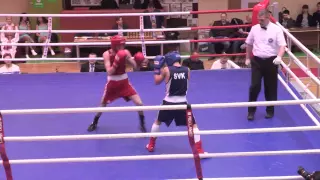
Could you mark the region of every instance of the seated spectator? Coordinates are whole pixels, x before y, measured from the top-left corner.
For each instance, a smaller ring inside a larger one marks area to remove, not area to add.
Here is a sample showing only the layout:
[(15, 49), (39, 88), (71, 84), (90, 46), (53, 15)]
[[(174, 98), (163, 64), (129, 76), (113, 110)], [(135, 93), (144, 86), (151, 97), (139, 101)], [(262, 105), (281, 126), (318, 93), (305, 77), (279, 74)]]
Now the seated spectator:
[[(229, 38), (232, 34), (232, 29), (228, 28), (224, 28), (226, 29), (211, 29), (210, 33), (210, 37), (216, 39), (222, 39)], [(214, 20), (213, 26), (228, 26), (232, 24), (227, 20), (227, 15), (226, 13), (222, 13), (220, 17), (221, 17), (221, 20), (215, 21)], [(211, 43), (210, 48), (210, 52), (214, 54), (216, 53), (215, 50), (215, 45), (221, 43), (219, 44), (223, 44), (224, 48), (223, 52), (224, 51), (225, 52), (229, 49), (230, 45), (230, 42), (228, 41), (222, 41), (224, 42), (215, 43)]]
[(313, 20), (316, 24), (319, 23), (320, 23), (320, 2), (318, 2), (317, 5), (317, 11), (313, 13)]
[[(124, 22), (123, 24), (123, 20), (122, 17), (118, 17), (116, 18), (116, 22), (115, 24), (112, 28), (112, 29), (117, 30), (129, 29), (128, 28), (128, 27)], [(123, 36), (127, 36), (127, 32), (120, 32), (116, 33), (116, 32), (114, 33), (108, 33), (109, 36), (113, 36), (118, 34), (119, 35)]]
[[(230, 57), (225, 56), (221, 56), (220, 58), (215, 61), (212, 65), (211, 70), (224, 69), (230, 69), (234, 68), (232, 66), (233, 62), (228, 58)], [(223, 54), (225, 54), (224, 52)]]
[[(195, 56), (197, 56), (199, 55), (197, 51), (194, 51), (192, 54), (192, 55), (190, 58), (183, 60), (183, 61), (182, 65), (187, 67), (191, 70), (204, 70), (204, 66), (203, 62), (199, 59), (200, 58)], [(194, 56), (193, 58), (192, 56), (193, 56)]]
[(314, 26), (313, 19), (313, 18), (309, 13), (309, 9), (308, 5), (303, 5), (302, 8), (302, 13), (297, 16), (296, 22), (296, 26), (299, 27), (305, 28)]
[[(2, 28), (3, 31), (8, 30), (18, 30), (17, 26), (12, 22), (12, 17), (6, 17), (6, 22), (4, 26)], [(5, 37), (9, 35), (14, 36), (15, 33), (9, 32), (11, 33), (7, 32), (9, 33), (3, 33), (2, 31), (1, 35), (1, 39), (3, 37)]]
[[(44, 17), (39, 17), (38, 19), (37, 17), (37, 21), (36, 30), (48, 30), (48, 20)], [(45, 43), (47, 40), (49, 33), (47, 32), (41, 32), (36, 34), (38, 38), (38, 42), (41, 43)], [(56, 55), (55, 54), (55, 53), (51, 46), (48, 47), (52, 56)], [(42, 47), (42, 52), (44, 48), (45, 47)]]
[(104, 66), (104, 64), (101, 64), (97, 62), (98, 61), (91, 59), (93, 58), (97, 58), (97, 55), (94, 53), (90, 53), (89, 56), (89, 61), (81, 65), (81, 72), (106, 72), (106, 70)]
[[(30, 21), (28, 17), (20, 17), (19, 23), (18, 25), (18, 29), (21, 30), (30, 30)], [(30, 34), (26, 33), (20, 33), (19, 41), (21, 42), (28, 43), (34, 43), (34, 41), (30, 36)], [(29, 58), (28, 51), (29, 53), (29, 47), (31, 51), (31, 52), (33, 56), (36, 56), (37, 54), (33, 47), (31, 45), (30, 47), (26, 46), (25, 47), (26, 58)]]
[(284, 10), (282, 13), (283, 18), (282, 16), (280, 23), (281, 24), (283, 24), (281, 25), (288, 29), (293, 28), (295, 26), (295, 22), (290, 16), (290, 11), (288, 10)]
[(8, 60), (5, 60), (6, 59), (10, 59), (13, 57), (9, 54), (5, 54), (3, 57), (5, 64), (0, 68), (0, 73), (3, 74), (19, 74), (21, 73), (20, 70), (19, 66), (18, 66), (14, 64), (12, 64), (12, 62)]
[[(15, 57), (17, 46), (15, 45), (9, 45), (7, 44), (14, 43), (18, 43), (19, 41), (19, 33), (17, 32), (15, 33), (1, 33), (1, 41), (2, 45), (1, 46), (1, 51), (2, 59), (6, 53), (11, 55), (11, 57)], [(7, 24), (1, 29), (6, 30), (18, 30), (17, 26), (16, 26), (11, 23), (11, 17), (7, 17)]]
[[(244, 28), (237, 28), (233, 29), (234, 32), (232, 34), (232, 38), (246, 38), (247, 36), (247, 32), (245, 32)], [(244, 40), (242, 41), (233, 41), (232, 44), (232, 53), (239, 53), (241, 51), (240, 48), (241, 45), (244, 44)], [(231, 21), (231, 25), (242, 25), (244, 24), (242, 20), (237, 18), (233, 18)]]

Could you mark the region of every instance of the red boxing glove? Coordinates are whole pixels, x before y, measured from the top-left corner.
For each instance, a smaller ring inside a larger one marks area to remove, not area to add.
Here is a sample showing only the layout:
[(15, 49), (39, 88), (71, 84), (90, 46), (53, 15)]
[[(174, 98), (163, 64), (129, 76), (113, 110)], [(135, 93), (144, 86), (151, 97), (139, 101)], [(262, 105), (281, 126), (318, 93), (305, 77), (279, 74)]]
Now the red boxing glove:
[(144, 62), (145, 58), (144, 55), (140, 52), (138, 52), (134, 55), (134, 59), (137, 64), (137, 66), (142, 66), (140, 65)]
[(117, 67), (122, 64), (125, 64), (126, 62), (127, 57), (128, 55), (126, 51), (124, 50), (119, 50), (116, 54), (115, 59), (113, 63), (113, 66)]

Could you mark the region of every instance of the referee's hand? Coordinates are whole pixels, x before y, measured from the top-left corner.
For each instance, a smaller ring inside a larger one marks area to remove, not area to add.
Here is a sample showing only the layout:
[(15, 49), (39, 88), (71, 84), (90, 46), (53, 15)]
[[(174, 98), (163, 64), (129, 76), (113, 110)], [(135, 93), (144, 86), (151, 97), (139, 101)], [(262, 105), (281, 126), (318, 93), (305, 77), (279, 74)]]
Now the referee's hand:
[(280, 65), (282, 61), (282, 58), (278, 56), (273, 60), (273, 63), (276, 65)]
[(246, 59), (245, 61), (245, 65), (248, 66), (250, 65), (250, 59)]

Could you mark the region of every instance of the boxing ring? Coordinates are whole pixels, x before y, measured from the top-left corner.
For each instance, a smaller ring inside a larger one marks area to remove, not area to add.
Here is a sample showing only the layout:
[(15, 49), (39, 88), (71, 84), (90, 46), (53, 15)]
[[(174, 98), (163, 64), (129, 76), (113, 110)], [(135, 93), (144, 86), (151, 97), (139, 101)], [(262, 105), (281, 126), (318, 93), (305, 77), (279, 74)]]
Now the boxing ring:
[[(159, 109), (187, 109), (187, 105), (175, 106), (158, 106), (164, 95), (164, 86), (154, 86), (152, 72), (133, 72), (128, 75), (131, 82), (139, 93), (146, 106), (136, 107), (121, 100), (115, 102), (106, 108), (96, 108), (102, 94), (106, 78), (104, 73), (71, 73), (8, 75), (0, 76), (1, 91), (0, 95), (1, 125), (0, 132), (1, 136), (0, 147), (3, 166), (1, 170), (0, 179), (29, 180), (55, 180), (59, 179), (96, 180), (117, 179), (132, 180), (196, 179), (194, 156), (190, 150), (186, 127), (161, 128), (162, 133), (138, 133), (138, 118), (135, 110), (145, 110), (146, 126), (150, 128)], [(199, 126), (204, 149), (209, 154), (200, 154), (203, 179), (269, 179), (301, 179), (296, 173), (297, 167), (302, 166), (311, 171), (317, 170), (320, 159), (320, 141), (318, 140), (320, 127), (319, 117), (311, 106), (320, 102), (300, 80), (300, 84), (312, 98), (304, 100), (287, 80), (287, 76), (279, 72), (278, 102), (264, 102), (261, 92), (259, 102), (248, 103), (248, 89), (250, 81), (250, 69), (238, 69), (207, 71), (192, 71), (188, 99)], [(264, 107), (258, 107), (255, 121), (247, 122), (247, 106), (265, 106), (276, 105), (274, 119), (264, 119)], [(104, 112), (98, 128), (95, 134), (89, 134), (86, 130), (92, 119), (95, 112)], [(292, 63), (297, 63), (316, 83), (320, 81), (290, 51), (290, 45), (287, 50)], [(159, 137), (156, 151), (150, 154), (145, 148), (148, 138), (155, 135)], [(74, 45), (78, 43), (47, 43), (41, 44), (14, 44), (23, 46)], [(83, 58), (47, 58), (45, 50), (42, 60), (88, 60)], [(282, 63), (287, 75), (299, 80), (292, 72), (288, 64)], [(157, 41), (151, 43), (175, 43), (192, 42), (192, 40), (180, 40), (176, 41)], [(290, 33), (284, 30), (290, 42), (299, 43)], [(60, 17), (70, 15), (36, 15), (28, 14), (29, 17), (35, 16)], [(226, 11), (201, 11), (197, 13), (218, 13)], [(121, 14), (121, 16), (129, 15), (142, 16), (149, 14)], [(130, 42), (142, 44), (142, 50), (145, 43), (142, 36), (141, 42)], [(197, 41), (209, 42), (218, 40), (205, 39)], [(116, 16), (113, 14), (99, 14), (98, 16)], [(175, 14), (182, 14), (191, 12), (175, 12)], [(50, 33), (55, 31), (49, 28)], [(17, 14), (9, 16), (22, 16)], [(20, 61), (23, 59), (11, 59)]]

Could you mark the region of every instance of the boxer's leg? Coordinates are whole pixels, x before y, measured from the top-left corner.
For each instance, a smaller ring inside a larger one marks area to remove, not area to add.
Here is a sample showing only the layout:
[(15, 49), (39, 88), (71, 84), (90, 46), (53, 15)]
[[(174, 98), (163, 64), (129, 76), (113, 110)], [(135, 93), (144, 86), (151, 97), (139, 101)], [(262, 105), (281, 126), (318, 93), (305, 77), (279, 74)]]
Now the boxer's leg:
[[(138, 111), (140, 123), (140, 129), (142, 132), (146, 132), (145, 123), (145, 119), (144, 112), (142, 111)], [(134, 95), (127, 97), (137, 106), (143, 106), (143, 103), (139, 95), (138, 94), (134, 94)]]
[[(116, 93), (113, 92), (111, 87), (114, 86), (114, 82), (108, 82), (105, 87), (105, 89), (102, 98), (100, 106), (103, 107), (105, 107), (109, 104), (114, 100), (118, 98)], [(94, 119), (92, 123), (90, 125), (87, 130), (90, 132), (96, 130), (99, 120), (102, 114), (102, 112), (98, 112), (94, 117)]]

